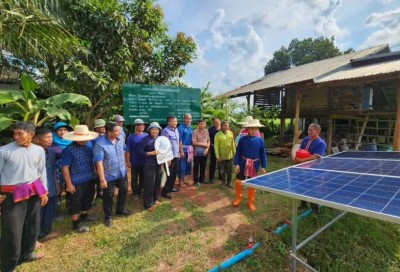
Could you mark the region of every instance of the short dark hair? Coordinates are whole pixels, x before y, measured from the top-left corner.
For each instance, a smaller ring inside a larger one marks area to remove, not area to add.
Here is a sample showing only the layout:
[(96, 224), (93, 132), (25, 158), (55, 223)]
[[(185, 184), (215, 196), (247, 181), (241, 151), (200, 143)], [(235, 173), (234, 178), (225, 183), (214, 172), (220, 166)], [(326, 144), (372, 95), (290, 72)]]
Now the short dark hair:
[(35, 134), (35, 138), (40, 138), (44, 135), (50, 133), (52, 133), (52, 130), (50, 128), (44, 127), (37, 127), (36, 130)]
[(321, 129), (320, 125), (315, 123), (311, 123), (309, 126), (309, 127), (313, 127), (314, 128), (319, 132), (321, 131)]
[(17, 121), (14, 125), (13, 129), (19, 129), (23, 130), (27, 132), (31, 132), (35, 133), (35, 127), (33, 123), (25, 121)]
[(173, 119), (177, 119), (177, 117), (172, 115), (167, 117), (167, 122), (168, 122)]
[(198, 122), (198, 124), (200, 123), (204, 123), (206, 122), (202, 119), (199, 119), (201, 120), (198, 120), (197, 124)]
[(120, 126), (115, 122), (108, 122), (107, 124), (106, 122), (105, 128), (106, 132), (113, 132), (115, 127)]
[(229, 124), (228, 121), (225, 120), (221, 122), (221, 125), (228, 125)]

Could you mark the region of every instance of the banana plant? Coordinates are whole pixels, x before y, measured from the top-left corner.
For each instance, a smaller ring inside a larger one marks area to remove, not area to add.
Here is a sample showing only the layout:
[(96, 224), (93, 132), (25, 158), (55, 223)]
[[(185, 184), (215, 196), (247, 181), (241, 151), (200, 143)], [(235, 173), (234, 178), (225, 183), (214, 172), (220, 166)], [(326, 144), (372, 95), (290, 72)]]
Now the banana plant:
[(71, 125), (78, 124), (80, 121), (67, 110), (68, 103), (75, 105), (85, 105), (89, 107), (92, 105), (88, 97), (79, 94), (69, 93), (58, 94), (45, 99), (38, 99), (34, 91), (38, 89), (38, 85), (30, 75), (23, 73), (20, 80), (22, 90), (0, 90), (0, 131), (1, 131), (7, 128), (14, 122), (19, 120), (30, 121), (36, 126), (40, 126), (44, 124), (44, 122), (57, 117), (62, 120), (66, 120), (70, 121)]

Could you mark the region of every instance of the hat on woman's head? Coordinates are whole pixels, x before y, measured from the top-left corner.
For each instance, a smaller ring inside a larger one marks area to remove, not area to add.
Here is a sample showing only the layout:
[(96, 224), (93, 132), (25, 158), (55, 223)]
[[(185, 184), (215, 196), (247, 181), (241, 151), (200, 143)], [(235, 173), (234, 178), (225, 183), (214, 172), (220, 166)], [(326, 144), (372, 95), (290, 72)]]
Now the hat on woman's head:
[(63, 137), (64, 139), (74, 141), (88, 141), (94, 139), (98, 137), (98, 133), (90, 131), (86, 125), (76, 125), (73, 132), (66, 133)]
[(245, 125), (251, 120), (253, 120), (253, 117), (251, 116), (246, 116), (244, 120), (245, 121), (239, 122), (237, 123), (241, 125)]
[(67, 128), (68, 131), (73, 131), (73, 128), (64, 122), (56, 122), (58, 123), (54, 124), (53, 129), (53, 131), (55, 131), (59, 128), (63, 127)]
[(150, 131), (150, 129), (154, 128), (158, 128), (161, 132), (162, 129), (158, 122), (151, 122), (147, 130), (148, 131)]
[(253, 120), (249, 120), (249, 122), (243, 127), (247, 128), (251, 128), (258, 127), (256, 128), (263, 127), (265, 126), (263, 125), (262, 125), (258, 119), (251, 119)]

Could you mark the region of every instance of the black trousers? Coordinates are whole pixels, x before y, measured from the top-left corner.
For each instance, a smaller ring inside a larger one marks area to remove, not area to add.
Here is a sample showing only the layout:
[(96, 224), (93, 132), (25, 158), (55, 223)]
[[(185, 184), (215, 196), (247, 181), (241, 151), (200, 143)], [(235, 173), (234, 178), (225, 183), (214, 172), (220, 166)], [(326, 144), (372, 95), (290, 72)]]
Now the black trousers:
[(171, 193), (173, 188), (174, 188), (177, 175), (179, 167), (179, 158), (174, 158), (171, 162), (170, 167), (169, 165), (170, 176), (167, 176), (167, 179), (162, 191), (162, 194), (166, 194)]
[(159, 199), (161, 182), (161, 177), (160, 173), (161, 169), (160, 165), (143, 165), (144, 174), (143, 185), (143, 192), (144, 206), (146, 209), (152, 207), (157, 200)]
[[(214, 147), (211, 147), (210, 150), (209, 154), (210, 154), (209, 172), (209, 179), (212, 180), (213, 180), (215, 176), (215, 172), (217, 165), (217, 163), (215, 153)], [(218, 173), (218, 177), (220, 178), (220, 173)]]
[(132, 195), (142, 195), (143, 189), (143, 166), (137, 166), (133, 167), (132, 165), (131, 170), (131, 179)]
[(194, 156), (194, 163), (193, 178), (194, 182), (203, 182), (205, 179), (205, 171), (207, 159), (207, 156)]
[(222, 160), (219, 162), (219, 166), (222, 183), (223, 184), (230, 185), (232, 180), (233, 164), (233, 159), (229, 159), (231, 160)]
[(49, 195), (47, 204), (43, 207), (41, 207), (40, 217), (41, 217), (40, 229), (40, 233), (38, 239), (42, 239), (44, 238), (51, 233), (52, 228), (52, 224), (56, 213), (56, 206), (57, 196), (50, 196)]
[(36, 242), (40, 231), (40, 200), (37, 195), (32, 196), (28, 199), (17, 203), (13, 202), (13, 193), (7, 193), (4, 201), (1, 206), (1, 232), (0, 247), (1, 271), (4, 272), (13, 271), (20, 261), (22, 261), (28, 257), (34, 251)]
[(127, 178), (125, 175), (125, 177), (115, 180), (107, 182), (107, 188), (103, 189), (103, 210), (105, 214), (105, 219), (111, 219), (112, 215), (113, 203), (113, 199), (115, 187), (117, 187), (119, 190), (117, 199), (117, 203), (116, 212), (122, 212), (124, 209), (127, 194), (128, 190), (128, 185)]

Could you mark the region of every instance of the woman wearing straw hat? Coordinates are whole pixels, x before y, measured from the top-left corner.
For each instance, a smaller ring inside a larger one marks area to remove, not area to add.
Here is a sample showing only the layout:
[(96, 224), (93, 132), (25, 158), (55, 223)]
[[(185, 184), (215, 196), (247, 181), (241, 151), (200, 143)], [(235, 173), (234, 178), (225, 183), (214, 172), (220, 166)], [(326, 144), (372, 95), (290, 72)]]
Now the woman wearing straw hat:
[(93, 194), (95, 175), (95, 169), (92, 149), (86, 144), (86, 142), (94, 139), (99, 135), (95, 132), (90, 131), (86, 125), (77, 125), (72, 132), (68, 132), (63, 138), (74, 142), (62, 151), (61, 164), (63, 177), (66, 183), (66, 191), (70, 200), (69, 209), (69, 213), (71, 216), (73, 230), (80, 233), (82, 232), (86, 232), (90, 229), (80, 223), (87, 220), (88, 220), (88, 212), (91, 207), (93, 199)]
[(148, 128), (148, 133), (150, 134), (143, 138), (139, 147), (139, 154), (144, 158), (143, 165), (143, 171), (144, 175), (143, 182), (143, 191), (144, 207), (150, 212), (154, 211), (154, 205), (159, 205), (160, 203), (158, 200), (160, 194), (161, 178), (160, 172), (162, 167), (158, 164), (156, 156), (161, 152), (159, 150), (155, 150), (155, 142), (162, 130), (158, 122), (151, 122)]
[[(256, 137), (259, 127), (264, 127), (257, 118), (249, 121), (245, 127), (247, 129), (248, 135), (240, 138), (236, 151), (234, 159), (235, 170), (236, 174), (235, 189), (236, 198), (232, 204), (236, 207), (239, 205), (242, 199), (242, 180), (255, 177), (261, 165), (261, 173), (265, 174), (267, 165), (264, 141), (260, 138)], [(256, 209), (254, 205), (255, 192), (255, 188), (248, 188), (248, 201), (247, 203), (248, 207), (251, 211), (255, 211)]]
[[(248, 135), (248, 134), (247, 130), (245, 126), (247, 125), (250, 120), (253, 120), (253, 117), (251, 116), (246, 116), (243, 122), (238, 122), (238, 124), (243, 125), (243, 127), (240, 131), (238, 135), (236, 136), (235, 141), (236, 147), (241, 137)], [(257, 131), (256, 134), (257, 137), (261, 137), (261, 135), (259, 131)]]

